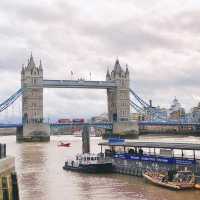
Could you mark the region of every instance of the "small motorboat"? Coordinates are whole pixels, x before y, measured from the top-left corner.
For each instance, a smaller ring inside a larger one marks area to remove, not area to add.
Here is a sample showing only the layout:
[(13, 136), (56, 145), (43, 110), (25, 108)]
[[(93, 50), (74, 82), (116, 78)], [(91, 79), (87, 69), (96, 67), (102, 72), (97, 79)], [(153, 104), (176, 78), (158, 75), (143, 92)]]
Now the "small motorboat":
[(174, 173), (168, 172), (168, 174), (163, 174), (156, 172), (147, 172), (143, 173), (143, 177), (147, 180), (159, 186), (165, 187), (170, 189), (181, 190), (186, 189), (190, 189), (194, 188), (195, 182), (194, 176), (191, 172), (185, 171), (181, 171)]
[(194, 188), (200, 190), (200, 183), (196, 183), (194, 186)]
[(195, 176), (195, 183), (194, 188), (200, 190), (200, 176)]
[(71, 143), (67, 143), (59, 142), (60, 143), (56, 146), (63, 147), (70, 147)]
[(112, 161), (109, 159), (105, 157), (100, 154), (97, 154), (86, 153), (82, 154), (77, 154), (75, 160), (70, 160), (66, 161), (64, 166), (63, 167), (64, 170), (68, 170), (72, 171), (88, 173), (111, 173), (113, 170)]

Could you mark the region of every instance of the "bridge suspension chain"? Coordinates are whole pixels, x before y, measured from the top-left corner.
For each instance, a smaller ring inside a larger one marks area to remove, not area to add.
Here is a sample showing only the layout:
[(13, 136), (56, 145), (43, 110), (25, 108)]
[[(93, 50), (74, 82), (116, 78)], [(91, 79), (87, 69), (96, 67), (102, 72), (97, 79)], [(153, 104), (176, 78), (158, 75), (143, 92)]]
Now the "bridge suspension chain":
[(131, 89), (129, 89), (130, 93), (134, 96), (136, 100), (141, 106), (139, 106), (139, 105), (135, 103), (130, 99), (130, 102), (129, 102), (132, 108), (137, 112), (141, 114), (146, 114), (151, 118), (149, 119), (159, 121), (164, 119), (159, 115), (159, 112), (156, 107), (153, 107), (141, 98)]
[(135, 110), (136, 110), (136, 112), (143, 114), (145, 113), (145, 110), (139, 106), (131, 100), (129, 102), (131, 107)]
[(147, 108), (150, 107), (150, 104), (149, 104), (139, 97), (133, 90), (129, 88), (130, 93), (136, 98), (136, 99), (144, 108), (147, 107)]
[(0, 112), (4, 111), (6, 109), (11, 105), (22, 95), (23, 91), (23, 89), (19, 89), (19, 90), (7, 99), (2, 103), (0, 105)]

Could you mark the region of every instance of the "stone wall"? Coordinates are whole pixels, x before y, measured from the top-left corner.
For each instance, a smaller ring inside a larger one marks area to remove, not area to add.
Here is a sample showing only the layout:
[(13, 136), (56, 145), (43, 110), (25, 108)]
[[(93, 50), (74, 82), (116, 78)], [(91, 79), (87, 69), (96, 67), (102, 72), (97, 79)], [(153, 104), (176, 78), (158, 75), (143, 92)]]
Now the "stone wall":
[(139, 130), (138, 123), (137, 121), (126, 121), (128, 122), (123, 122), (113, 123), (113, 133), (116, 134), (127, 134), (125, 133), (130, 134), (137, 135), (139, 134)]
[(35, 135), (50, 135), (50, 126), (48, 124), (38, 123), (32, 124), (33, 123), (29, 124), (25, 124), (23, 128), (23, 136), (26, 137), (32, 136)]
[(0, 159), (0, 175), (2, 175), (8, 172), (9, 171), (11, 172), (15, 170), (15, 161), (14, 157), (8, 156), (5, 158)]
[(1, 187), (0, 194), (0, 200), (5, 199), (14, 200), (18, 200), (20, 199), (19, 194), (18, 183), (17, 179), (17, 175), (15, 171), (15, 162), (14, 157), (8, 156), (7, 157), (0, 159), (0, 189)]

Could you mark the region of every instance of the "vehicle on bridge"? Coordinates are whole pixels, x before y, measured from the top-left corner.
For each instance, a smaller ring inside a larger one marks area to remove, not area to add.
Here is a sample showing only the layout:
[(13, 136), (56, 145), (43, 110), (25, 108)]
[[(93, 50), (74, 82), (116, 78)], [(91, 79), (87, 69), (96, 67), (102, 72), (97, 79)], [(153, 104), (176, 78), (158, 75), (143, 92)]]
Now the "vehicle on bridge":
[(58, 123), (63, 124), (67, 124), (72, 122), (70, 119), (66, 118), (61, 118), (63, 119), (58, 119)]
[(84, 123), (85, 122), (84, 118), (76, 118), (71, 120), (73, 121), (71, 122), (76, 123)]

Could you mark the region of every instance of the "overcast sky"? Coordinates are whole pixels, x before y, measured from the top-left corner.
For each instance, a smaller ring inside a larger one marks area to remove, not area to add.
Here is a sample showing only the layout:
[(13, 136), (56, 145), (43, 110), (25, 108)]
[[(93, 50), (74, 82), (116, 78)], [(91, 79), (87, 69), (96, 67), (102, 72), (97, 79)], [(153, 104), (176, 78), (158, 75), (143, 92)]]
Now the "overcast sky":
[[(74, 73), (74, 78), (83, 77), (88, 79), (91, 71), (92, 80), (104, 80), (107, 68), (112, 69), (117, 56), (122, 66), (129, 64), (131, 84), (131, 88), (140, 96), (146, 100), (152, 99), (154, 104), (163, 107), (169, 107), (174, 96), (178, 98), (181, 104), (188, 109), (196, 105), (200, 100), (200, 93), (199, 89), (200, 81), (199, 75), (200, 69), (200, 0), (194, 0), (187, 1), (183, 0), (88, 0), (41, 0), (37, 1), (17, 0), (1, 0), (0, 7), (0, 103), (20, 88), (20, 72), (22, 64), (26, 64), (31, 52), (32, 52), (37, 65), (42, 58), (45, 79), (69, 79), (71, 69)], [(44, 108), (45, 116), (54, 117), (87, 117), (100, 114), (107, 111), (106, 90), (52, 89), (44, 90)]]

